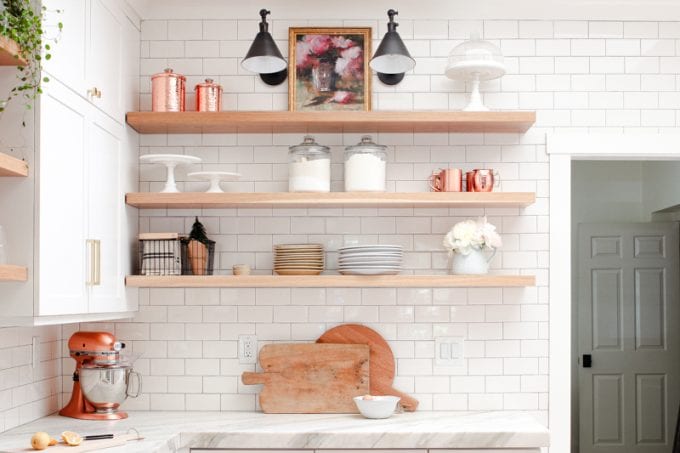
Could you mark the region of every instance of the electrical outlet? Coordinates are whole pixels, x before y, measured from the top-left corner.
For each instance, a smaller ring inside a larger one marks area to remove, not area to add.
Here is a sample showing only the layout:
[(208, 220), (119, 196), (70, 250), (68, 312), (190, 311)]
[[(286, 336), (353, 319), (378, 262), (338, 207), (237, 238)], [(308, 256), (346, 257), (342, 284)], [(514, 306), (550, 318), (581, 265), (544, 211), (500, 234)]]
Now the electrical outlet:
[(257, 361), (257, 337), (254, 335), (240, 335), (239, 340), (238, 349), (239, 363), (244, 364), (255, 364)]
[(438, 366), (453, 367), (462, 367), (464, 364), (464, 337), (437, 337), (435, 340), (435, 363)]

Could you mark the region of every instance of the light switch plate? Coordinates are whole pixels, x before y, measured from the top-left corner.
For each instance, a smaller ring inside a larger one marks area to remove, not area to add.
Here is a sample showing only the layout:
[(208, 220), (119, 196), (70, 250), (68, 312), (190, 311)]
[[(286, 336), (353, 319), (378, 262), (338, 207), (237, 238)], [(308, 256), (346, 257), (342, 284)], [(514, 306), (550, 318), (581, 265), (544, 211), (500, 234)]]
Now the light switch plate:
[(435, 363), (437, 366), (454, 367), (464, 367), (464, 354), (465, 356), (464, 345), (465, 340), (464, 337), (435, 337)]

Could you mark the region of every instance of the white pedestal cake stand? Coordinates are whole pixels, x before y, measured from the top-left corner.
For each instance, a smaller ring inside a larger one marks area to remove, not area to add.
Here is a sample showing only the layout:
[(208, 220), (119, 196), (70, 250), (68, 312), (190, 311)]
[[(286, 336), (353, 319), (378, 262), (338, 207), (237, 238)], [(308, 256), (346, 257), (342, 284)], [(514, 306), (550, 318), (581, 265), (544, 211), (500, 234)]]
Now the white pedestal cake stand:
[(224, 181), (229, 181), (238, 180), (242, 175), (238, 173), (217, 171), (205, 171), (201, 172), (193, 172), (188, 174), (188, 177), (210, 182), (210, 186), (206, 192), (207, 193), (223, 193), (220, 183)]
[(145, 163), (158, 164), (165, 165), (167, 169), (167, 179), (164, 187), (161, 193), (178, 193), (179, 191), (176, 184), (175, 175), (175, 167), (184, 164), (193, 164), (200, 163), (202, 159), (195, 156), (170, 154), (150, 154), (140, 156), (140, 162)]
[(452, 79), (472, 82), (472, 90), (470, 96), (470, 101), (463, 111), (490, 111), (483, 103), (480, 94), (479, 87), (480, 81), (492, 80), (503, 76), (506, 71), (505, 66), (501, 63), (495, 61), (485, 60), (468, 60), (449, 66), (446, 71), (446, 76)]

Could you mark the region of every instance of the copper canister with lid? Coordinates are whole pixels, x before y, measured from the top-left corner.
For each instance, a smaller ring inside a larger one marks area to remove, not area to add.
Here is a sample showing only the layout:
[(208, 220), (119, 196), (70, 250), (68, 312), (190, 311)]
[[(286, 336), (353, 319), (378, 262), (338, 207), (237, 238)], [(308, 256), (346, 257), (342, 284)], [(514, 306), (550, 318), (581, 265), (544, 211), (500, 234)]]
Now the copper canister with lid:
[(219, 112), (221, 108), (222, 88), (220, 84), (215, 83), (213, 79), (207, 78), (204, 83), (197, 84), (195, 89), (196, 93), (196, 110), (200, 112)]
[(163, 73), (159, 73), (152, 76), (152, 110), (158, 112), (178, 112), (185, 111), (185, 93), (186, 77), (180, 74), (174, 73), (172, 69), (166, 68)]

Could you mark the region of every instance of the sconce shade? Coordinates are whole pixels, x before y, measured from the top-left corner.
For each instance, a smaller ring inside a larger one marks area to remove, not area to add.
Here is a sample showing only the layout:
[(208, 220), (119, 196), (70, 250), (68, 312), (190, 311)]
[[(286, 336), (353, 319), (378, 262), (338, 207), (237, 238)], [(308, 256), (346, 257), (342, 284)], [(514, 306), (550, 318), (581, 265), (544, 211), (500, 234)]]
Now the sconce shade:
[(276, 73), (287, 69), (287, 63), (277, 46), (272, 36), (268, 31), (268, 25), (266, 21), (266, 16), (270, 12), (263, 9), (260, 13), (262, 20), (259, 25), (260, 29), (241, 64), (243, 68), (249, 71), (261, 74), (267, 74)]
[(407, 72), (415, 67), (415, 61), (411, 56), (407, 48), (399, 35), (396, 31), (388, 31), (384, 37), (370, 62), (370, 67), (377, 72), (389, 74), (395, 74)]

